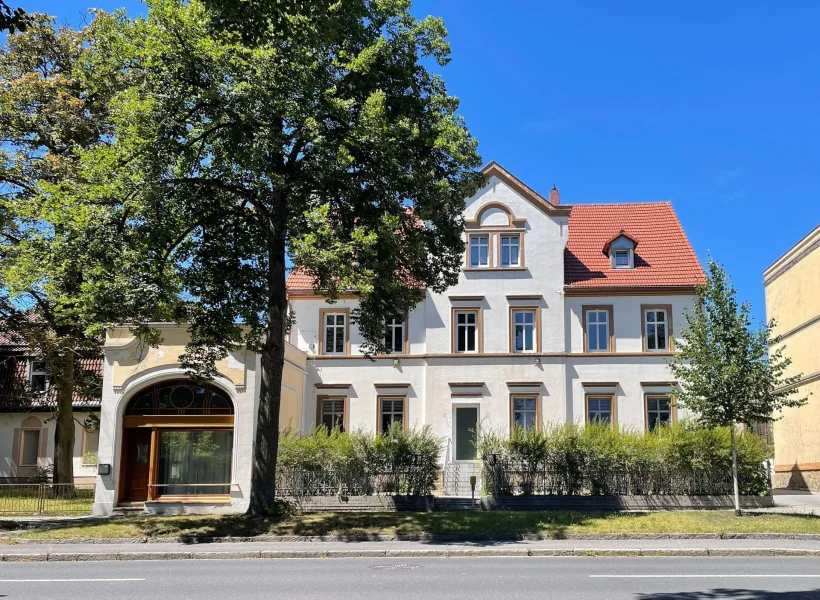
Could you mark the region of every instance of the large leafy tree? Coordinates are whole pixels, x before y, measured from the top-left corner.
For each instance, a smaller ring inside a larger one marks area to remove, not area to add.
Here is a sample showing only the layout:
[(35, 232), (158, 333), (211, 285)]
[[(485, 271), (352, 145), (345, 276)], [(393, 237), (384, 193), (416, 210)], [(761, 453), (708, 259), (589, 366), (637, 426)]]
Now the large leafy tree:
[(302, 9), (310, 3), (281, 3), (276, 18), (254, 21), (252, 35), (246, 35), (198, 1), (149, 0), (147, 19), (106, 21), (99, 29), (102, 40), (88, 51), (89, 70), (125, 76), (133, 84), (113, 98), (113, 144), (87, 153), (82, 172), (90, 187), (82, 196), (120, 203), (129, 225), (154, 246), (158, 270), (171, 265), (182, 286), (180, 318), (189, 322), (192, 339), (181, 362), (197, 376), (216, 376), (214, 362), (234, 346), (244, 344), (261, 354), (260, 390), (249, 513), (258, 515), (274, 507), (280, 397), (287, 314), (286, 256), (289, 252), (295, 266), (314, 278), (315, 291), (334, 300), (342, 291), (358, 293), (360, 302), (353, 314), (371, 353), (384, 350), (384, 317), (408, 311), (424, 297), (425, 287), (440, 291), (456, 282), (464, 246), (461, 237), (464, 202), (482, 182), (475, 142), (457, 113), (458, 101), (447, 93), (443, 80), (426, 67), (447, 64), (450, 55), (443, 23), (434, 17), (418, 20), (410, 15), (408, 0), (347, 0), (330, 4), (319, 15)]
[(32, 17), (24, 12), (22, 8), (14, 8), (4, 1), (0, 0), (0, 31), (7, 31), (11, 33), (24, 31), (33, 21)]
[(108, 104), (117, 79), (110, 79), (90, 92), (81, 75), (85, 44), (94, 41), (91, 29), (54, 28), (54, 18), (36, 13), (24, 32), (9, 35), (0, 51), (0, 166), (0, 327), (18, 338), (31, 354), (47, 360), (52, 387), (43, 398), (43, 390), (33, 390), (9, 400), (23, 407), (37, 401), (53, 406), (55, 423), (54, 482), (73, 483), (74, 399), (100, 396), (99, 375), (85, 368), (83, 358), (99, 355), (107, 310), (121, 317), (134, 298), (142, 298), (137, 281), (121, 268), (125, 256), (118, 241), (125, 230), (118, 214), (103, 203), (67, 204), (66, 197), (75, 186), (82, 153), (105, 142), (111, 131)]
[(791, 361), (784, 353), (785, 348), (773, 333), (776, 324), (773, 320), (754, 329), (751, 323), (751, 307), (748, 302), (738, 303), (736, 291), (723, 267), (715, 261), (709, 260), (707, 281), (697, 287), (697, 296), (693, 311), (686, 314), (687, 326), (680, 332), (679, 353), (668, 362), (680, 385), (675, 394), (677, 404), (693, 411), (700, 422), (709, 427), (725, 426), (730, 428), (735, 512), (740, 515), (735, 429), (738, 424), (749, 426), (776, 420), (781, 408), (802, 406), (807, 399), (795, 397), (794, 383), (800, 381), (801, 375), (785, 376)]

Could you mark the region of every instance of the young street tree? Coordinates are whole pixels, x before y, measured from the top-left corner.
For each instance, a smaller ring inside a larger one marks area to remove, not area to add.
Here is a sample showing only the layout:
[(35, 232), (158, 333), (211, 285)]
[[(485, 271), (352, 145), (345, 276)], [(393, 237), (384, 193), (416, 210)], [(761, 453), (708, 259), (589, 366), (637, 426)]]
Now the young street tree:
[(706, 283), (699, 285), (693, 313), (686, 313), (688, 328), (683, 328), (678, 341), (678, 354), (669, 360), (670, 368), (680, 385), (675, 392), (676, 403), (693, 411), (701, 423), (709, 427), (728, 426), (731, 434), (732, 471), (736, 514), (740, 514), (735, 428), (738, 423), (751, 427), (758, 423), (775, 421), (781, 408), (802, 406), (806, 398), (795, 398), (793, 384), (800, 380), (801, 375), (785, 376), (791, 360), (784, 355), (784, 348), (773, 334), (774, 320), (762, 325), (756, 330), (752, 329), (750, 316), (751, 306), (746, 302), (739, 305), (731, 281), (720, 264), (710, 259), (708, 266), (709, 274)]
[(149, 0), (147, 19), (107, 21), (99, 29), (101, 42), (89, 50), (89, 67), (96, 73), (120, 73), (134, 83), (113, 99), (113, 144), (86, 154), (83, 173), (90, 183), (86, 196), (120, 204), (128, 225), (153, 244), (158, 270), (171, 265), (182, 284), (184, 302), (178, 318), (189, 323), (192, 339), (181, 360), (197, 376), (215, 377), (214, 363), (236, 345), (245, 344), (261, 356), (260, 390), (249, 513), (262, 514), (274, 507), (279, 411), (287, 313), (285, 281), (287, 252), (296, 267), (314, 278), (316, 292), (336, 299), (342, 291), (356, 293), (361, 301), (354, 315), (370, 352), (384, 351), (384, 318), (407, 312), (424, 297), (425, 288), (441, 291), (456, 282), (464, 247), (461, 239), (463, 203), (482, 183), (475, 141), (456, 112), (459, 103), (424, 65), (446, 65), (450, 56), (443, 23), (437, 18), (416, 19), (409, 14), (409, 1), (355, 0), (333, 3), (316, 18), (311, 11), (290, 13), (285, 2), (277, 18), (255, 22), (251, 41), (228, 27), (213, 26), (220, 19), (199, 1)]
[[(25, 32), (9, 35), (0, 51), (0, 183), (0, 327), (26, 347), (29, 354), (45, 360), (50, 372), (51, 390), (31, 390), (12, 401), (24, 406), (36, 401), (53, 405), (55, 425), (53, 480), (58, 483), (73, 483), (74, 399), (98, 397), (101, 383), (97, 374), (87, 368), (85, 358), (99, 356), (106, 308), (115, 307), (119, 317), (132, 298), (142, 298), (138, 284), (119, 266), (126, 255), (117, 241), (122, 229), (107, 206), (92, 203), (82, 206), (65, 203), (66, 193), (77, 189), (75, 179), (83, 152), (103, 142), (110, 131), (108, 116), (109, 94), (101, 93), (102, 85), (91, 94), (78, 74), (86, 42), (93, 42), (89, 28), (78, 32), (66, 27), (54, 28), (54, 18), (34, 13)], [(111, 90), (116, 79), (108, 78), (106, 84)]]

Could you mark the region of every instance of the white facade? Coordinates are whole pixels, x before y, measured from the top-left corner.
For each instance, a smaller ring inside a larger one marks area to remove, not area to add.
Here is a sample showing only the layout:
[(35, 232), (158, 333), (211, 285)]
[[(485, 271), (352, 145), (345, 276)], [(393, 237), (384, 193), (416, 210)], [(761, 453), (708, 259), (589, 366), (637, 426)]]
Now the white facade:
[[(428, 425), (447, 441), (443, 464), (453, 463), (457, 434), (454, 416), (457, 406), (477, 406), (481, 427), (509, 432), (512, 419), (512, 395), (537, 396), (540, 423), (586, 422), (588, 394), (613, 395), (612, 418), (621, 428), (643, 429), (647, 427), (646, 394), (670, 392), (672, 376), (665, 360), (671, 353), (670, 341), (659, 351), (648, 351), (643, 333), (646, 307), (661, 307), (667, 321), (671, 316), (671, 336), (684, 321), (683, 311), (693, 304), (692, 287), (680, 292), (659, 286), (638, 292), (625, 287), (597, 296), (565, 287), (564, 254), (572, 221), (564, 207), (557, 210), (518, 182), (491, 171), (488, 184), (468, 200), (464, 219), (468, 224), (465, 240), (475, 234), (489, 237), (488, 266), (474, 269), (469, 266), (470, 243), (458, 284), (441, 294), (431, 293), (409, 314), (407, 350), (369, 360), (362, 357), (358, 346), (363, 342), (355, 324), (347, 322), (349, 346), (341, 355), (328, 355), (323, 341), (326, 310), (343, 312), (356, 306), (356, 298), (344, 297), (331, 305), (307, 291), (291, 289), (290, 304), (295, 319), (290, 341), (309, 355), (305, 410), (305, 432), (310, 431), (320, 417), (319, 401), (326, 397), (346, 399), (345, 427), (373, 431), (379, 427), (379, 397), (407, 397), (406, 423), (411, 426)], [(584, 341), (584, 307), (607, 307), (612, 347), (605, 352), (590, 352)], [(535, 308), (538, 334), (531, 352), (513, 352), (511, 330), (512, 310), (518, 307)], [(476, 352), (458, 352), (454, 345), (454, 310), (478, 308), (479, 346)], [(520, 234), (521, 267), (502, 268), (498, 241), (504, 233)], [(612, 249), (633, 246), (617, 242)], [(618, 223), (611, 224), (617, 234)]]

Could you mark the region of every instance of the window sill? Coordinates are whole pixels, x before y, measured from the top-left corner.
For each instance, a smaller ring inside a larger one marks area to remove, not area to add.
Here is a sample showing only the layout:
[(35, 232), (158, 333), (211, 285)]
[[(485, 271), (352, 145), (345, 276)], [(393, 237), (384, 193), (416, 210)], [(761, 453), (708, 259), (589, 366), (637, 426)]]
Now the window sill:
[(520, 266), (518, 267), (467, 267), (462, 270), (465, 272), (483, 272), (516, 271), (525, 271), (528, 269), (524, 266)]

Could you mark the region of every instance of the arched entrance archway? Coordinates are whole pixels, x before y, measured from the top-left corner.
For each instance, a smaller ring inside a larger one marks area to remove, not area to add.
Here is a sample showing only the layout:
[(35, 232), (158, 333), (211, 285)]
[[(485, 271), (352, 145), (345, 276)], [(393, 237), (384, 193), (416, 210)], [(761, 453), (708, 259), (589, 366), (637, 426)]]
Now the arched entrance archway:
[(195, 383), (187, 379), (173, 379), (155, 383), (137, 391), (127, 404), (123, 418), (123, 446), (119, 501), (140, 502), (151, 500), (179, 501), (187, 499), (210, 500), (229, 499), (230, 491), (233, 443), (234, 407), (229, 395), (215, 385)]

